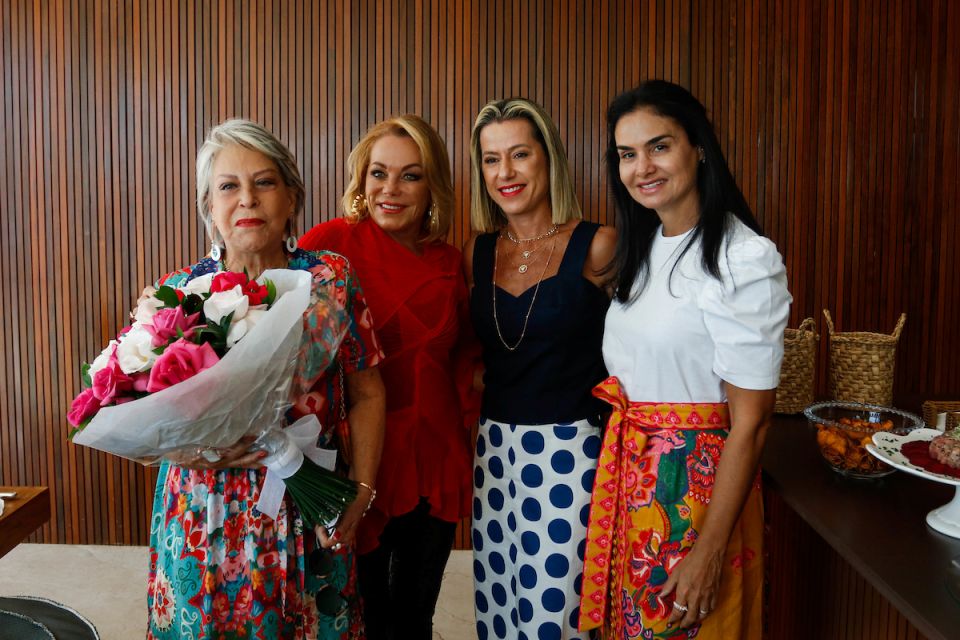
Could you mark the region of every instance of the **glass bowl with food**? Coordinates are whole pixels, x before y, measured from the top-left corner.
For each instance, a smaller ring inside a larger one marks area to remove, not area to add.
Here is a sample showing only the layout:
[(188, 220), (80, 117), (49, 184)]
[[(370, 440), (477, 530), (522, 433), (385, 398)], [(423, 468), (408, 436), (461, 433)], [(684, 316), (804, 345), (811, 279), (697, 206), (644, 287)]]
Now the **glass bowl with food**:
[(915, 429), (923, 426), (922, 418), (913, 414), (890, 407), (841, 401), (830, 401), (812, 404), (804, 412), (815, 433), (816, 443), (823, 458), (833, 470), (844, 476), (859, 479), (872, 479), (889, 475), (894, 469), (867, 452), (865, 446), (872, 442), (873, 433), (882, 432), (904, 435)]

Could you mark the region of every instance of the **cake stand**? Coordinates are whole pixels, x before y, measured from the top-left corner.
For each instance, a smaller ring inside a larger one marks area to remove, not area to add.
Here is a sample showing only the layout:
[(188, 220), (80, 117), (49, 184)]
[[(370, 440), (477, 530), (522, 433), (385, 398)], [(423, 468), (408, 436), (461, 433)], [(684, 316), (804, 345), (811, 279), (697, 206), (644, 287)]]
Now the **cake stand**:
[(901, 451), (902, 444), (914, 441), (929, 441), (943, 432), (935, 429), (921, 428), (904, 435), (899, 435), (883, 432), (875, 433), (872, 437), (873, 442), (866, 445), (867, 451), (884, 462), (902, 471), (930, 480), (956, 486), (956, 491), (952, 500), (945, 505), (933, 510), (926, 515), (926, 522), (931, 528), (945, 535), (955, 538), (960, 538), (960, 478), (929, 471), (910, 462)]

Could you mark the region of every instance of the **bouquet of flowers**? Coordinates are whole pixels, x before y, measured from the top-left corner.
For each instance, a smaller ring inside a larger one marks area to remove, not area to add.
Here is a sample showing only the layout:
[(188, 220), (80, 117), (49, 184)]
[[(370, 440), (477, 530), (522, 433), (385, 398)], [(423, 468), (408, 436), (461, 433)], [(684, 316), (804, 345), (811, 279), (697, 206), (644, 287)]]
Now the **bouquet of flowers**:
[[(133, 325), (124, 328), (93, 362), (82, 367), (83, 390), (73, 401), (68, 417), (72, 441), (149, 465), (165, 457), (175, 461), (198, 452), (213, 463), (219, 458), (218, 450), (236, 444), (243, 436), (256, 436), (253, 448), (268, 452), (263, 462), (268, 471), (256, 508), (275, 519), (285, 489), (289, 491), (308, 525), (331, 524), (356, 495), (356, 484), (332, 472), (337, 452), (315, 447), (321, 425), (312, 414), (282, 429), (292, 395), (307, 389), (291, 389), (295, 381), (308, 388), (333, 360), (346, 330), (345, 310), (332, 293), (314, 285), (309, 271), (269, 270), (254, 282), (242, 273), (223, 272), (197, 277), (180, 288), (162, 286), (138, 305)], [(308, 309), (325, 337), (321, 349), (303, 331), (304, 314)]]

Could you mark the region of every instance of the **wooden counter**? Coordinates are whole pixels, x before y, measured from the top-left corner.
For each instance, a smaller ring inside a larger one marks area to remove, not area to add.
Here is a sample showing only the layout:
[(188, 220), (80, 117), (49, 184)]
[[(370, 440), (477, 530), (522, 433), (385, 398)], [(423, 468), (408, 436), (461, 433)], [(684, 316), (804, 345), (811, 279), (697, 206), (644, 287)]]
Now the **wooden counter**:
[[(768, 502), (768, 560), (770, 637), (835, 637), (828, 618), (842, 608), (844, 612), (836, 626), (848, 628), (842, 637), (913, 638), (917, 633), (889, 628), (902, 625), (878, 603), (872, 602), (868, 590), (843, 577), (843, 570), (829, 569), (831, 549), (919, 631), (930, 639), (955, 639), (960, 637), (960, 540), (944, 536), (925, 525), (926, 512), (949, 502), (956, 488), (899, 472), (880, 480), (860, 481), (845, 479), (828, 468), (821, 458), (805, 419), (777, 416), (762, 459)], [(789, 514), (791, 510), (827, 544), (816, 550), (818, 542), (804, 537)], [(855, 616), (862, 616), (860, 633), (849, 632)], [(792, 635), (803, 626), (804, 634)]]
[(0, 486), (0, 492), (16, 492), (16, 497), (4, 499), (4, 510), (0, 518), (0, 558), (8, 552), (46, 522), (50, 517), (50, 499), (47, 487), (12, 487)]

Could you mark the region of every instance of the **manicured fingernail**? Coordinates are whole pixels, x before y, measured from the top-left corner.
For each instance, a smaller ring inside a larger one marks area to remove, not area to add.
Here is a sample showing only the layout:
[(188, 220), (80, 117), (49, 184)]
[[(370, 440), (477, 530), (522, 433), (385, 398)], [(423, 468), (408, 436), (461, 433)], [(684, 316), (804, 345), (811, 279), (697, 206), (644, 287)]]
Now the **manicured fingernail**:
[(331, 539), (335, 540), (339, 540), (341, 536), (339, 531), (336, 531), (331, 537)]
[(258, 459), (262, 459), (268, 456), (268, 452), (264, 451), (260, 451), (259, 453), (258, 451), (257, 457)]

